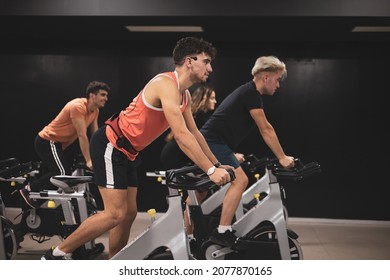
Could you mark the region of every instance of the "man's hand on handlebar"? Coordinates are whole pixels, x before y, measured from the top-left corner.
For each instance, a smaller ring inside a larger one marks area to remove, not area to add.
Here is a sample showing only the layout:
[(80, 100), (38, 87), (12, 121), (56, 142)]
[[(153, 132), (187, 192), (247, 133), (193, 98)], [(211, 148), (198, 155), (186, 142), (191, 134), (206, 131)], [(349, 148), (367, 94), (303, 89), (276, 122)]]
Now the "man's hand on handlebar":
[(234, 172), (234, 167), (229, 165), (222, 165), (218, 168), (222, 168), (226, 170), (233, 170)]
[(215, 184), (219, 185), (223, 185), (231, 181), (231, 179), (229, 173), (225, 170), (228, 169), (232, 169), (233, 171), (233, 167), (226, 165), (222, 166), (222, 164), (220, 167), (215, 169), (214, 173), (209, 176), (210, 180), (214, 182)]
[(244, 162), (245, 160), (244, 154), (240, 153), (235, 153), (235, 156), (237, 160), (238, 160), (240, 164)]
[(280, 159), (279, 158), (279, 163), (280, 163), (282, 167), (287, 168), (293, 168), (295, 164), (294, 159), (294, 157), (290, 156), (286, 156), (284, 157)]
[(91, 170), (93, 170), (93, 168), (92, 161), (90, 160), (86, 162), (86, 167)]

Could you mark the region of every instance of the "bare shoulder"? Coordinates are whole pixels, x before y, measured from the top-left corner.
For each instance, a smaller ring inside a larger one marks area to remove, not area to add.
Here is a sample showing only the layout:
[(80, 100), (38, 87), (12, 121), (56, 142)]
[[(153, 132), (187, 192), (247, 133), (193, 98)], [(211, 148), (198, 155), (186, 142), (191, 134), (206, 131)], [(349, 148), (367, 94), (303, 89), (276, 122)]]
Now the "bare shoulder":
[(165, 75), (160, 75), (151, 80), (147, 86), (147, 90), (148, 88), (154, 91), (162, 91), (168, 88), (170, 90), (172, 90), (172, 88), (177, 88), (175, 81), (170, 77)]
[(156, 107), (161, 108), (163, 100), (170, 99), (174, 99), (177, 95), (178, 89), (176, 84), (174, 80), (169, 77), (164, 75), (160, 75), (153, 79), (147, 86), (144, 91), (144, 96), (149, 103)]

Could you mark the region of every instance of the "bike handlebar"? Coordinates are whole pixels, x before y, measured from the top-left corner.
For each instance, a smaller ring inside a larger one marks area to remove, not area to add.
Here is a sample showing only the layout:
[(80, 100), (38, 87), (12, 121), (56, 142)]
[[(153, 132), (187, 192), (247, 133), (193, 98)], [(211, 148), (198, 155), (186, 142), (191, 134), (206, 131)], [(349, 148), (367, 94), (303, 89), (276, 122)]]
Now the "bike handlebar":
[[(279, 179), (285, 179), (293, 181), (299, 181), (307, 177), (315, 174), (321, 172), (321, 166), (316, 162), (311, 162), (304, 165), (298, 157), (294, 159), (294, 168), (285, 168), (281, 166), (277, 158), (264, 158), (258, 159), (252, 155), (246, 157), (246, 161), (249, 161), (248, 165), (252, 169), (262, 168), (266, 167)], [(165, 182), (169, 187), (178, 189), (195, 190), (195, 189), (208, 188), (215, 185), (203, 171), (197, 165), (191, 165), (176, 169), (169, 170), (165, 172)], [(228, 170), (232, 182), (235, 179), (234, 170)]]
[(20, 163), (16, 158), (11, 158), (4, 160), (0, 161), (0, 177), (4, 179), (10, 179), (14, 177), (18, 177), (23, 176), (33, 171), (34, 170), (39, 169), (40, 163), (41, 162), (34, 162), (32, 161), (24, 163)]
[[(165, 176), (166, 184), (169, 187), (177, 189), (193, 190), (207, 188), (211, 187), (216, 184), (208, 178), (210, 177), (205, 173), (196, 165), (187, 166), (177, 169), (172, 169), (165, 172)], [(234, 171), (230, 169), (226, 171), (229, 173), (231, 180), (230, 182), (234, 180), (235, 176)]]
[(279, 179), (285, 179), (293, 181), (299, 181), (307, 177), (315, 174), (321, 172), (321, 166), (316, 162), (311, 162), (304, 165), (298, 157), (294, 159), (294, 168), (285, 168), (280, 165), (277, 158), (273, 158), (267, 166), (267, 169), (271, 170), (274, 175)]
[(299, 181), (307, 177), (317, 173), (321, 172), (321, 166), (316, 162), (312, 162), (305, 164), (298, 158), (294, 159), (294, 168), (285, 168), (281, 166), (277, 158), (270, 158), (264, 157), (259, 159), (252, 154), (245, 156), (245, 162), (241, 164), (248, 167), (250, 172), (254, 172), (259, 169), (266, 168), (272, 171), (273, 174), (279, 179), (285, 179), (295, 181)]
[(246, 166), (248, 168), (250, 172), (254, 173), (255, 172), (259, 169), (264, 169), (267, 165), (269, 163), (269, 159), (268, 157), (264, 157), (259, 159), (254, 155), (253, 154), (249, 154), (249, 155), (244, 156), (245, 160), (243, 163), (241, 163), (242, 166)]

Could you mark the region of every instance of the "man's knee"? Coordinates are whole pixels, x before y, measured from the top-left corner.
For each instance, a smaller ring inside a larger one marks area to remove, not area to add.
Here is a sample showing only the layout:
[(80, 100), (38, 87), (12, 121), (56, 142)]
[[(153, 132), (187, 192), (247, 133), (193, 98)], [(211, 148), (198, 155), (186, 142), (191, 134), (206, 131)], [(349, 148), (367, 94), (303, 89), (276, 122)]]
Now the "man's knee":
[(113, 224), (112, 223), (112, 227), (114, 227), (122, 223), (126, 220), (127, 216), (127, 211), (119, 209), (114, 210), (116, 211), (111, 211), (107, 214), (109, 214), (109, 217)]
[(126, 221), (130, 223), (132, 223), (135, 219), (137, 215), (138, 211), (137, 213), (137, 209), (136, 207), (132, 207), (128, 209), (127, 214), (125, 218)]
[(238, 169), (236, 169), (235, 172), (236, 177), (234, 181), (233, 180), (233, 185), (239, 186), (241, 189), (245, 189), (247, 186), (249, 182), (249, 180), (247, 176), (244, 171), (240, 168)]

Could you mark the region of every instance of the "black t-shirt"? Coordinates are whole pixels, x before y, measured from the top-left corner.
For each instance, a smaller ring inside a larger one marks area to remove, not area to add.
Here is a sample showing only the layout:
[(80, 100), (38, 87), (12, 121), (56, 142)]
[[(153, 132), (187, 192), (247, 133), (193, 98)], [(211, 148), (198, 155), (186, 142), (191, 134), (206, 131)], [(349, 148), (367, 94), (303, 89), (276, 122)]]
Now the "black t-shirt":
[(212, 113), (211, 111), (205, 112), (198, 111), (194, 116), (194, 118), (197, 128), (199, 129), (205, 124), (210, 117)]
[(249, 111), (253, 109), (263, 109), (263, 101), (260, 93), (256, 89), (254, 82), (250, 81), (242, 85), (236, 89), (224, 99), (201, 129), (201, 131), (207, 141), (221, 142), (226, 143), (231, 149), (235, 150), (238, 146), (249, 134), (256, 124)]
[[(172, 140), (166, 143), (161, 152), (160, 159), (164, 169), (168, 170), (169, 169), (179, 168), (187, 164), (191, 163), (191, 161), (180, 148), (176, 142), (174, 138)], [(199, 111), (194, 115), (194, 119), (196, 124), (198, 128), (201, 128), (208, 119), (212, 112), (208, 111), (209, 112), (203, 112)]]

